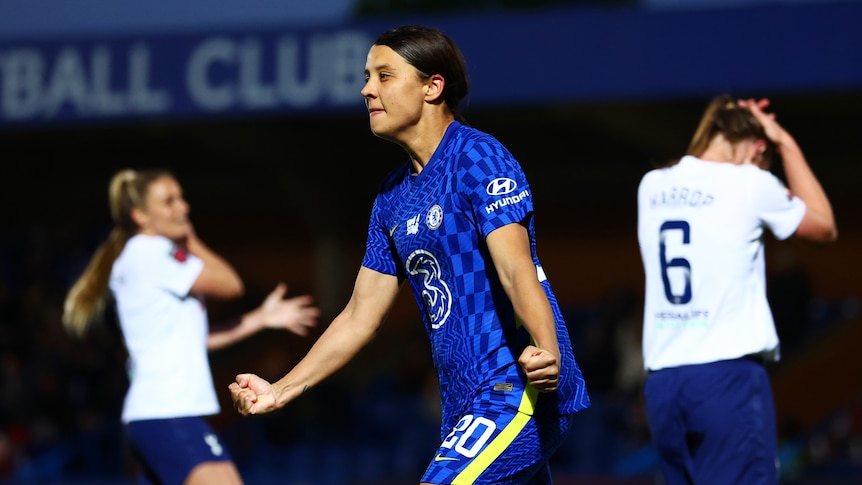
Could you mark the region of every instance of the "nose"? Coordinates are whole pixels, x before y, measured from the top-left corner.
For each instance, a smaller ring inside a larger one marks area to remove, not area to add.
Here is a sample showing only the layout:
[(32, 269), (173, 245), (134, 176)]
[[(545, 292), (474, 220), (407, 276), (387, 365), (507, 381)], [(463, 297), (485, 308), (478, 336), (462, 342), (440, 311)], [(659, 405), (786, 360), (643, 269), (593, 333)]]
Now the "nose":
[(371, 81), (367, 80), (364, 85), (360, 92), (360, 93), (363, 97), (367, 99), (373, 97), (372, 92), (371, 86)]

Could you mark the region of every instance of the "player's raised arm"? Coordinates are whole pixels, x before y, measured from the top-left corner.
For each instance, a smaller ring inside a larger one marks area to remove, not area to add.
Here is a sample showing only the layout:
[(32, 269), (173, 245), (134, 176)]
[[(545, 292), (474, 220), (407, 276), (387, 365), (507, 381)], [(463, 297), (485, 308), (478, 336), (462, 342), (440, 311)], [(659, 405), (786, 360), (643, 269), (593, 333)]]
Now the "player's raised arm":
[(775, 115), (764, 111), (769, 105), (768, 99), (757, 100), (741, 100), (739, 105), (748, 107), (763, 127), (767, 137), (774, 142), (781, 157), (784, 171), (790, 191), (806, 203), (806, 212), (795, 233), (797, 237), (818, 242), (832, 242), (837, 239), (838, 233), (833, 211), (828, 197), (808, 163), (803, 152), (792, 135), (781, 125), (777, 122)]

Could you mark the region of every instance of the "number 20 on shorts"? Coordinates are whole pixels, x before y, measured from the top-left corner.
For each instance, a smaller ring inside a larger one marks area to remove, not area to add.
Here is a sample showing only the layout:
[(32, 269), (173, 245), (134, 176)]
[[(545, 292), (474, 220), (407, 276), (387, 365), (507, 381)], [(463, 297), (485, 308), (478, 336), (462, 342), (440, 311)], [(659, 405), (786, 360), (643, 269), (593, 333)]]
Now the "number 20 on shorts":
[(464, 415), (442, 443), (441, 448), (452, 449), (458, 453), (468, 458), (473, 458), (481, 451), (496, 429), (496, 424), (492, 421), (483, 417), (475, 417), (472, 415)]

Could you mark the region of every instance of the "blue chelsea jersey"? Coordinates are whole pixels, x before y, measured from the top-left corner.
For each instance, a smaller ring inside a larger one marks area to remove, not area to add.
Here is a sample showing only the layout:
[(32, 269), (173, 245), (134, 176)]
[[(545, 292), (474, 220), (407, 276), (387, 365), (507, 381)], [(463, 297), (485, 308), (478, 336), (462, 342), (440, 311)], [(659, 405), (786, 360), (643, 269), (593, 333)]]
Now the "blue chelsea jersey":
[(574, 359), (568, 333), (555, 297), (543, 275), (536, 254), (532, 199), (529, 186), (519, 163), (495, 138), (454, 121), (429, 162), (418, 175), (412, 175), (409, 162), (391, 173), (382, 186), (373, 206), (363, 267), (408, 280), (429, 335), (441, 390), (444, 428), (453, 426), (465, 407), (478, 398), (504, 402), (518, 408), (526, 383), (516, 360), (530, 340), (525, 328), (517, 323), (512, 305), (500, 283), (485, 241), (490, 232), (507, 224), (522, 223), (528, 228), (534, 262), (555, 316), (558, 340), (562, 358), (559, 390), (556, 394), (560, 411), (566, 413), (585, 408), (589, 403), (580, 371)]

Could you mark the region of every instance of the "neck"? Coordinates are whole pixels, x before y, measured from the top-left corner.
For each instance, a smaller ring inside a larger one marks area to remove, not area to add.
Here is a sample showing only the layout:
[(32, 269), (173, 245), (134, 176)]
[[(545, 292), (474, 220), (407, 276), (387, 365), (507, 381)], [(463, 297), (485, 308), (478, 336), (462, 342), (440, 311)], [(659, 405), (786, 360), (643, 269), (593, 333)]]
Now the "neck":
[(449, 126), (455, 119), (451, 117), (448, 119), (442, 119), (429, 123), (425, 123), (415, 131), (415, 135), (409, 140), (399, 144), (403, 147), (412, 160), (413, 170), (416, 174), (421, 172), (433, 156), (444, 136)]
[(719, 134), (712, 139), (704, 152), (698, 158), (708, 161), (737, 164), (751, 163), (751, 155), (750, 144), (744, 141), (736, 143), (732, 143), (726, 139), (723, 135)]

